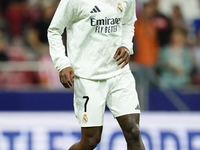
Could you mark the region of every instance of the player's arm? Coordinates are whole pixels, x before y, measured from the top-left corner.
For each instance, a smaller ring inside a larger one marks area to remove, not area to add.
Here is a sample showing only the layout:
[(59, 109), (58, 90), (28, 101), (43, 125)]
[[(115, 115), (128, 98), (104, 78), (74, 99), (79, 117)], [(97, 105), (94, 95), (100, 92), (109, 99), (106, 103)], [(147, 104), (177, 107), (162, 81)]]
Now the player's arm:
[(118, 65), (122, 65), (121, 68), (128, 64), (130, 56), (131, 55), (133, 54), (133, 45), (132, 41), (134, 34), (134, 24), (137, 19), (136, 18), (136, 7), (135, 0), (130, 1), (130, 4), (128, 4), (126, 9), (125, 12), (122, 22), (122, 46), (118, 48), (117, 52), (115, 54), (114, 58), (118, 63)]
[(65, 54), (65, 48), (62, 41), (62, 36), (61, 36), (64, 31), (65, 27), (66, 27), (70, 26), (73, 19), (71, 18), (74, 18), (73, 15), (74, 14), (72, 5), (71, 1), (73, 0), (61, 0), (61, 1), (55, 13), (51, 23), (48, 29), (48, 38), (50, 49), (50, 54), (56, 68), (59, 72), (60, 80), (64, 87), (69, 88), (73, 85), (73, 79), (74, 73), (72, 68), (71, 67), (70, 62), (68, 58)]

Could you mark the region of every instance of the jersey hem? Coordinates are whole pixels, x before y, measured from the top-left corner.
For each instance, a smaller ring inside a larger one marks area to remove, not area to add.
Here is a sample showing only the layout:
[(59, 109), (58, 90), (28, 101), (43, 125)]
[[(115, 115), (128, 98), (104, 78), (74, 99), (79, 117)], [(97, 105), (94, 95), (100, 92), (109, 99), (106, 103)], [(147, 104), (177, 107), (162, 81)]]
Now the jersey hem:
[(128, 67), (121, 69), (118, 70), (108, 74), (94, 75), (87, 77), (89, 76), (85, 76), (81, 75), (75, 73), (75, 76), (81, 78), (91, 80), (105, 80), (111, 78), (127, 71), (130, 71), (130, 67), (128, 65)]

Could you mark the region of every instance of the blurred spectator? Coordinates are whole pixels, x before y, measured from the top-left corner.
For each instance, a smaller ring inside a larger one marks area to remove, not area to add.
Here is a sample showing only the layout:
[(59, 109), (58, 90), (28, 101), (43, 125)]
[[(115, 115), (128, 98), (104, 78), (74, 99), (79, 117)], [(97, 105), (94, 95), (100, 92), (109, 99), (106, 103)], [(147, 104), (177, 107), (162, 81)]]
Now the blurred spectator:
[(184, 18), (183, 17), (181, 9), (178, 5), (174, 5), (173, 8), (173, 12), (172, 10), (173, 13), (171, 19), (172, 27), (175, 28), (182, 28), (184, 30), (188, 30), (188, 27), (186, 22)]
[(135, 24), (135, 29), (136, 27), (135, 34), (135, 38), (134, 36), (136, 47), (136, 51), (133, 60), (134, 61), (139, 64), (143, 66), (151, 67), (155, 65), (157, 61), (159, 44), (158, 45), (157, 33), (155, 25), (153, 19), (153, 3), (149, 2), (144, 4), (144, 8), (142, 13), (138, 18), (138, 19)]
[[(27, 71), (22, 69), (22, 71), (8, 71), (0, 72), (0, 88), (9, 89), (18, 89), (30, 87), (34, 87), (35, 83), (46, 89), (55, 89), (61, 87), (61, 85), (59, 81), (58, 72), (54, 67), (53, 63), (49, 56), (47, 36), (47, 29), (53, 16), (57, 6), (60, 0), (37, 0), (33, 1), (25, 0), (2, 0), (0, 3), (0, 28), (6, 31), (6, 35), (11, 37), (10, 43), (5, 44), (1, 38), (7, 36), (2, 36), (0, 31), (0, 61), (7, 60), (11, 63), (13, 63), (25, 65), (25, 62), (30, 60), (39, 62), (40, 66), (38, 66), (38, 71), (36, 74), (33, 67), (33, 71)], [(7, 25), (9, 29), (5, 30)], [(23, 42), (26, 41), (26, 44)]]
[(186, 41), (186, 33), (183, 29), (177, 28), (179, 29), (174, 29), (171, 35), (171, 40), (170, 44), (162, 48), (160, 55), (159, 63), (160, 71), (160, 86), (164, 88), (181, 88), (189, 84), (190, 82), (190, 75), (193, 68), (192, 60), (191, 58), (191, 54), (188, 49), (185, 45)]
[[(34, 84), (35, 78), (34, 74), (31, 72), (24, 70), (26, 71), (18, 71), (6, 72), (7, 76), (6, 77), (6, 87), (4, 88), (15, 89), (21, 89), (25, 88), (30, 87)], [(19, 38), (14, 38), (12, 44), (9, 45), (6, 50), (8, 55), (9, 61), (12, 62), (20, 62), (27, 61), (27, 53), (25, 49), (23, 41)]]
[(159, 0), (150, 0), (154, 3), (153, 7), (154, 5), (153, 9), (154, 7), (154, 12), (155, 16), (154, 14), (155, 23), (158, 35), (159, 44), (161, 47), (169, 43), (169, 41), (170, 33), (172, 29), (170, 19), (163, 14), (158, 10)]
[(200, 85), (200, 28), (197, 35), (197, 41), (195, 46), (194, 47), (193, 53), (194, 55), (193, 54), (195, 61), (195, 73), (193, 77), (193, 83), (196, 85)]
[(33, 28), (30, 28), (27, 33), (26, 36), (27, 43), (28, 45), (27, 49), (29, 52), (29, 56), (28, 56), (30, 60), (39, 60), (41, 56), (47, 53), (48, 53), (48, 45), (42, 43), (39, 39), (39, 31)]
[(37, 74), (38, 80), (39, 85), (43, 88), (48, 89), (58, 89), (62, 86), (61, 85), (59, 81), (59, 76), (58, 72), (55, 68), (51, 59), (48, 49), (48, 45), (42, 43), (39, 39), (39, 35), (38, 30), (37, 30), (33, 28), (29, 30), (27, 36), (28, 48), (27, 48), (29, 51), (30, 52), (29, 59), (38, 60), (36, 61), (40, 62), (39, 70)]
[(40, 20), (36, 23), (35, 28), (37, 31), (38, 29), (39, 37), (40, 41), (45, 44), (48, 44), (47, 34), (47, 30), (49, 26), (53, 16), (57, 7), (58, 1), (54, 1), (52, 0), (50, 1), (43, 1), (45, 2), (44, 5), (42, 16)]
[(136, 65), (138, 66), (134, 73), (136, 80), (139, 93), (139, 97), (141, 101), (141, 105), (142, 107), (146, 107), (147, 106), (142, 106), (143, 104), (142, 103), (147, 101), (146, 99), (148, 94), (147, 94), (150, 83), (155, 78), (154, 67), (157, 62), (158, 56), (159, 43), (157, 37), (157, 33), (153, 18), (154, 16), (154, 7), (152, 2), (149, 2), (144, 4), (144, 8), (141, 14), (135, 24), (135, 36), (134, 38), (135, 42), (134, 42), (136, 47), (135, 54), (133, 57), (132, 61), (133, 61), (138, 64)]
[(21, 37), (22, 35), (24, 19), (23, 4), (21, 1), (17, 1), (15, 0), (16, 1), (11, 1), (5, 13), (6, 18), (8, 26), (9, 26), (9, 30), (11, 35), (11, 37), (15, 38), (16, 37)]
[(34, 27), (29, 29), (27, 35), (27, 40), (30, 52), (34, 58), (32, 57), (34, 59), (38, 60), (40, 63), (38, 74), (38, 79), (39, 83), (43, 88), (50, 89), (58, 89), (62, 87), (59, 81), (59, 77), (58, 72), (55, 68), (51, 59), (48, 49), (47, 30), (49, 26), (56, 9), (57, 5), (59, 1), (51, 0), (44, 0), (42, 4), (43, 8), (42, 15), (40, 19), (35, 25)]
[(42, 15), (42, 7), (37, 3), (31, 3), (28, 1), (24, 3), (24, 16), (26, 24), (27, 27), (31, 27), (35, 25), (40, 19)]

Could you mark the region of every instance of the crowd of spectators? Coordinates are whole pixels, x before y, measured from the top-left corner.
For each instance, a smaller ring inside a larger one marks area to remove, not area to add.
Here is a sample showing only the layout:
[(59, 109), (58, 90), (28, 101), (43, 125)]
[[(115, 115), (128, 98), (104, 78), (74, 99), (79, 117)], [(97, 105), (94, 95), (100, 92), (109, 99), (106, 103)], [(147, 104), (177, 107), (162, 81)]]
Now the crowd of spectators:
[(50, 57), (48, 49), (47, 30), (58, 4), (60, 0), (37, 0), (33, 1), (23, 0), (2, 0), (0, 3), (0, 62), (31, 62), (40, 62), (38, 67), (38, 71), (33, 70), (25, 71), (3, 71), (5, 70), (0, 71), (0, 89), (22, 89), (42, 87), (46, 89), (55, 89), (60, 87), (58, 73), (54, 67)]
[(160, 12), (158, 8), (159, 0), (151, 0), (143, 4), (143, 8), (139, 11), (138, 16), (138, 20), (135, 25), (136, 29), (135, 32), (135, 36), (133, 40), (135, 45), (134, 48), (135, 54), (130, 61), (134, 62), (137, 66), (134, 72), (136, 79), (136, 81), (143, 91), (142, 95), (146, 95), (149, 87), (155, 86), (166, 89), (181, 89), (186, 87), (195, 85), (198, 86), (200, 85), (200, 75), (199, 71), (200, 61), (200, 50), (199, 46), (200, 40), (200, 28), (199, 19), (189, 22), (183, 17), (181, 8), (179, 5), (175, 5), (171, 8), (172, 16), (166, 16)]
[[(135, 25), (136, 29), (134, 39), (133, 37), (135, 55), (131, 57), (131, 61), (137, 66), (133, 72), (139, 85), (143, 85), (144, 92), (151, 86), (158, 86), (162, 88), (181, 88), (190, 85), (200, 85), (200, 22), (198, 19), (190, 23), (189, 23), (183, 17), (181, 8), (179, 5), (175, 5), (171, 8), (172, 14), (171, 16), (166, 16), (160, 12), (158, 8), (159, 4), (159, 0), (150, 0), (147, 2), (141, 4), (137, 9), (137, 15), (138, 19)], [(60, 0), (0, 0), (0, 64), (3, 62), (17, 62), (38, 61), (41, 65), (37, 71), (0, 71), (0, 89), (18, 89), (38, 86), (49, 89), (56, 89), (61, 87), (59, 80), (58, 73), (54, 67), (49, 54), (47, 36), (47, 29)], [(197, 38), (191, 38), (192, 35)]]

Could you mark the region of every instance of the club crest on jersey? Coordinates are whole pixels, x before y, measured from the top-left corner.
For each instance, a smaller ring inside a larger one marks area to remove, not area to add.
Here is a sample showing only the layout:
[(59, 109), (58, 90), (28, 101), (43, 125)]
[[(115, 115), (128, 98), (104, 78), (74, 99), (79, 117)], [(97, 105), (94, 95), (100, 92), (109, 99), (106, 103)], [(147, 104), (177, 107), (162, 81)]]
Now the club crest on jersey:
[(86, 114), (84, 114), (83, 117), (83, 122), (86, 123), (88, 122), (88, 118)]
[(118, 2), (118, 4), (117, 9), (119, 13), (122, 13), (123, 11), (122, 3)]

